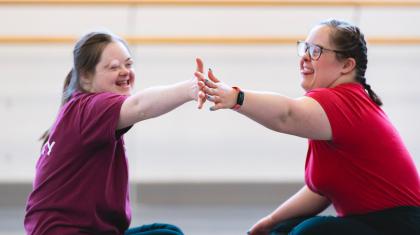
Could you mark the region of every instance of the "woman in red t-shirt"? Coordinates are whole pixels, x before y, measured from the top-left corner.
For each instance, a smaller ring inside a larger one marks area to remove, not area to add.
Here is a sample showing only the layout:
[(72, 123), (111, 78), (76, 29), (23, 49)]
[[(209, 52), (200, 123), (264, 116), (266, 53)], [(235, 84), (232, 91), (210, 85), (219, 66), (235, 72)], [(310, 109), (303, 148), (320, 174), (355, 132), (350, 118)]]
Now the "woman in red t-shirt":
[[(133, 235), (137, 234), (182, 235), (182, 230), (170, 224), (152, 224), (130, 229), (131, 213), (129, 198), (128, 169), (123, 136), (135, 123), (164, 114), (192, 100), (198, 100), (199, 109), (205, 100), (204, 95), (200, 90), (197, 79), (191, 79), (171, 85), (149, 88), (131, 95), (135, 81), (134, 62), (127, 45), (122, 39), (110, 33), (102, 32), (94, 32), (86, 35), (78, 41), (73, 51), (73, 67), (65, 81), (61, 108), (54, 124), (43, 137), (44, 143), (36, 168), (36, 175), (32, 191), (28, 199), (24, 224), (26, 233), (35, 235), (98, 234)], [(197, 64), (197, 70), (202, 72), (202, 64)]]
[[(329, 20), (320, 23), (311, 30), (306, 40), (298, 42), (298, 53), (301, 57), (300, 64), (301, 85), (306, 92), (305, 96), (294, 99), (275, 93), (251, 91), (229, 86), (219, 81), (209, 69), (208, 80), (202, 72), (196, 71), (196, 77), (205, 81), (206, 98), (215, 104), (209, 109), (214, 110), (230, 108), (275, 131), (307, 138), (309, 143), (305, 169), (305, 186), (270, 214), (256, 223), (249, 231), (249, 235), (269, 235), (282, 234), (305, 235), (363, 235), (420, 234), (420, 180), (415, 164), (397, 132), (380, 107), (382, 103), (380, 99), (366, 82), (365, 73), (367, 66), (367, 49), (364, 37), (359, 28), (342, 21)], [(316, 216), (331, 204), (336, 208), (337, 216)]]

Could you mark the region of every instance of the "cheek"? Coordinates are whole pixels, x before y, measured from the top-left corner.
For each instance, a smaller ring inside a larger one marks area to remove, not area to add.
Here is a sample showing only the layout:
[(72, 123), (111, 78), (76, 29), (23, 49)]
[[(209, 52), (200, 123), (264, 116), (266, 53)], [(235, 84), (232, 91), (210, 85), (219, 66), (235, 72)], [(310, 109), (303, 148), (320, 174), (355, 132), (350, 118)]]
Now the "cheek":
[(134, 83), (136, 79), (136, 75), (134, 71), (132, 70), (131, 69), (129, 76), (130, 82), (134, 84)]
[(317, 61), (319, 62), (315, 65), (314, 66), (315, 70), (320, 74), (327, 75), (325, 76), (331, 75), (336, 73), (338, 66), (334, 62), (330, 61), (326, 61), (322, 60), (324, 61)]
[(324, 85), (328, 83), (328, 79), (329, 81), (332, 74), (330, 68), (324, 64), (319, 63), (315, 66), (314, 67), (314, 81), (312, 82), (316, 83), (313, 85), (316, 87), (324, 87)]
[(335, 79), (341, 75), (340, 65), (332, 63), (330, 63), (328, 68), (327, 68), (325, 73), (326, 73), (325, 75), (332, 79)]
[(102, 74), (98, 74), (96, 82), (99, 87), (104, 88), (108, 87), (109, 86), (114, 84), (115, 82), (114, 76), (111, 75), (113, 74), (107, 73), (100, 73)]
[(328, 67), (324, 67), (318, 71), (317, 76), (317, 82), (319, 86), (324, 87), (328, 87), (332, 83), (338, 79), (341, 75), (340, 70), (335, 66), (330, 65), (332, 66)]

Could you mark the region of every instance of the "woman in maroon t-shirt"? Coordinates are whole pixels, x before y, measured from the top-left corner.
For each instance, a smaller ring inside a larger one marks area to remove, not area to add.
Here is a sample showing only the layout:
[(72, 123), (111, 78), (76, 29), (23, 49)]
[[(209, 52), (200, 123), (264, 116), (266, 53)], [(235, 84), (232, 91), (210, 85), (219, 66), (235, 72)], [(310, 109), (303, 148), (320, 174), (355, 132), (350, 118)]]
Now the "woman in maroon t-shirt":
[[(274, 93), (251, 91), (229, 86), (219, 81), (210, 69), (204, 90), (207, 99), (215, 104), (209, 109), (214, 110), (231, 108), (274, 131), (303, 137), (309, 139), (309, 145), (305, 168), (305, 186), (298, 192), (269, 215), (257, 222), (249, 231), (249, 235), (273, 235), (282, 234), (305, 235), (367, 235), (420, 234), (420, 179), (414, 163), (397, 132), (379, 106), (383, 103), (366, 82), (365, 73), (367, 66), (367, 51), (365, 39), (358, 27), (336, 20), (329, 20), (319, 24), (312, 29), (305, 41), (298, 41), (298, 53), (301, 57), (300, 64), (301, 85), (307, 93), (304, 97), (293, 99)], [(331, 204), (335, 207), (338, 216), (316, 216)], [(197, 71), (195, 75), (200, 79), (205, 79), (204, 73)]]
[[(37, 165), (33, 189), (28, 199), (24, 224), (27, 234), (51, 235), (82, 234), (148, 234), (183, 235), (182, 230), (170, 224), (154, 224), (128, 229), (131, 218), (128, 184), (128, 169), (122, 135), (135, 123), (164, 114), (192, 100), (198, 100), (198, 107), (201, 108), (204, 101), (204, 95), (200, 89), (204, 84), (195, 78), (171, 85), (149, 88), (131, 95), (135, 81), (134, 62), (127, 45), (122, 39), (110, 33), (102, 32), (94, 32), (86, 35), (77, 42), (73, 51), (73, 67), (65, 81), (62, 100), (62, 106), (54, 124), (43, 136), (44, 142)], [(197, 70), (202, 72), (203, 64), (197, 63)]]

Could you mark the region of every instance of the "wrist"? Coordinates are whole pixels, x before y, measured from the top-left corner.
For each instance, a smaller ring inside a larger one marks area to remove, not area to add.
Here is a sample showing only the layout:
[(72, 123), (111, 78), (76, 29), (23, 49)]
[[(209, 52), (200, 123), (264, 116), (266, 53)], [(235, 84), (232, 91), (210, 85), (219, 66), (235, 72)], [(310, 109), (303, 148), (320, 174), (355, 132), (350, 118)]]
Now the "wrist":
[(197, 83), (195, 79), (191, 79), (184, 82), (183, 86), (184, 86), (187, 92), (187, 97), (186, 97), (188, 101), (197, 100), (198, 98), (198, 88)]
[(235, 111), (240, 109), (243, 104), (245, 95), (243, 91), (238, 87), (232, 87), (237, 93), (236, 99), (235, 100), (235, 104), (230, 108), (234, 110), (235, 110)]

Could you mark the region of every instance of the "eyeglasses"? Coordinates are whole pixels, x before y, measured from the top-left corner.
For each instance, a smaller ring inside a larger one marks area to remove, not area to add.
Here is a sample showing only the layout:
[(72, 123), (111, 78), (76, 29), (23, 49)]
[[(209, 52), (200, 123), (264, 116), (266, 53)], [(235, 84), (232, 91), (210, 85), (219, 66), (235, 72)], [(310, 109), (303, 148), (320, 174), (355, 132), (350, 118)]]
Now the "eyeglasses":
[(302, 57), (307, 53), (308, 53), (311, 60), (317, 61), (320, 57), (323, 51), (330, 51), (338, 53), (343, 53), (343, 51), (341, 51), (330, 49), (325, 48), (321, 46), (303, 41), (297, 41), (297, 46), (298, 54), (301, 58)]

